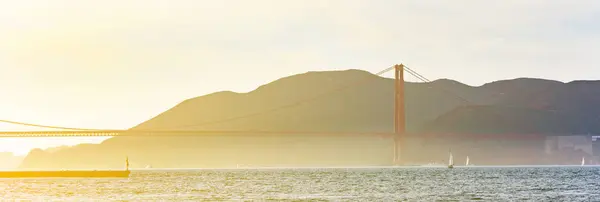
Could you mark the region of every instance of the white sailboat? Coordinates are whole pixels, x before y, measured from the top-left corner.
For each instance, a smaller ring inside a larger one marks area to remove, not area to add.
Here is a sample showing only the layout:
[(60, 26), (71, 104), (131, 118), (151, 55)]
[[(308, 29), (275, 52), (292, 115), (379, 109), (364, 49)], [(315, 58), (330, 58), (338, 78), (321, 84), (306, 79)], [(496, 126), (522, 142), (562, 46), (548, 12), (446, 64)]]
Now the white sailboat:
[(582, 166), (586, 165), (585, 164), (585, 157), (582, 157), (581, 167)]
[(454, 166), (452, 153), (450, 151), (449, 161), (448, 168), (453, 168)]
[(465, 166), (469, 166), (469, 158), (467, 155), (466, 160)]

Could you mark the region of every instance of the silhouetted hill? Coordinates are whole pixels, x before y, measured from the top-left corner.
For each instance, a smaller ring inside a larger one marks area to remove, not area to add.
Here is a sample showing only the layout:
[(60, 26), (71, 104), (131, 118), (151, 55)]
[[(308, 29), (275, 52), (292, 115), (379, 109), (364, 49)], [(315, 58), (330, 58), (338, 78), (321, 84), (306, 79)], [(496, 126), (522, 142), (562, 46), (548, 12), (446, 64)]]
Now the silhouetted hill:
[[(165, 112), (131, 129), (195, 129), (218, 130), (286, 130), (352, 132), (389, 132), (393, 130), (393, 80), (376, 76), (362, 70), (349, 70), (345, 71), (321, 72), (311, 72), (284, 78), (260, 87), (249, 93), (220, 92), (187, 100)], [(460, 100), (443, 91), (435, 90), (440, 87), (451, 90), (471, 100), (480, 100), (489, 103), (494, 101), (488, 99), (489, 95), (478, 89), (450, 80), (446, 81), (436, 81), (431, 84), (417, 83), (408, 83), (406, 93), (407, 104), (408, 130), (417, 132), (424, 122), (429, 121), (461, 104)], [(249, 118), (239, 119), (235, 118), (249, 114), (258, 114)], [(285, 107), (279, 111), (271, 109)], [(291, 107), (286, 107), (294, 103), (299, 103)], [(218, 120), (231, 120), (224, 122), (218, 122)], [(334, 91), (328, 95), (324, 94)], [(269, 113), (260, 114), (265, 111)]]
[(56, 147), (53, 147), (42, 150), (45, 152), (51, 153), (65, 149), (68, 149), (72, 147), (70, 146), (60, 146)]
[[(393, 132), (393, 79), (382, 78), (361, 70), (310, 72), (283, 78), (262, 86), (248, 93), (220, 92), (190, 99), (131, 129), (259, 130), (345, 132)], [(596, 128), (593, 121), (581, 122), (584, 118), (599, 114), (593, 107), (600, 99), (600, 85), (593, 82), (578, 82), (566, 83), (537, 79), (521, 79), (499, 81), (476, 87), (445, 79), (434, 81), (430, 83), (406, 83), (407, 129), (412, 135), (424, 132), (447, 133), (542, 133), (546, 134), (577, 133)], [(374, 137), (370, 139), (334, 138), (313, 139), (296, 137), (274, 138), (249, 136), (245, 138), (222, 137), (210, 137), (183, 138), (117, 137), (109, 139), (98, 145), (81, 145), (56, 151), (52, 154), (39, 150), (32, 151), (23, 162), (21, 168), (88, 168), (121, 167), (124, 156), (129, 155), (133, 167), (151, 164), (155, 167), (221, 167), (244, 163), (259, 165), (311, 165), (340, 164), (373, 165), (390, 160), (389, 156), (372, 157), (390, 149), (389, 141), (381, 141)], [(455, 97), (456, 94), (473, 103), (465, 103)], [(297, 152), (292, 154), (282, 152)], [(560, 113), (553, 111), (560, 109)]]
[(495, 134), (499, 135), (506, 134), (534, 134), (557, 135), (584, 134), (591, 128), (581, 123), (582, 119), (568, 114), (550, 110), (544, 110), (520, 107), (498, 106), (467, 106), (460, 107), (452, 111), (441, 116), (431, 123), (423, 132), (430, 133), (470, 134), (483, 134), (481, 135)]
[(600, 108), (595, 106), (600, 102), (600, 82), (594, 81), (575, 81), (567, 83), (548, 80), (524, 78), (500, 81), (486, 84), (480, 87), (498, 96), (497, 100), (493, 105), (483, 106), (477, 106), (459, 107), (439, 117), (424, 130), (428, 132), (463, 133), (487, 133), (491, 134), (514, 133), (544, 134), (551, 135), (589, 134), (600, 133)]
[(564, 83), (556, 81), (530, 78), (518, 78), (518, 79), (495, 81), (495, 82), (488, 83), (480, 87), (487, 92), (492, 92), (497, 96), (496, 98), (497, 104), (512, 106), (528, 107), (539, 108), (544, 106), (544, 99), (537, 99), (537, 95), (547, 93), (564, 86)]

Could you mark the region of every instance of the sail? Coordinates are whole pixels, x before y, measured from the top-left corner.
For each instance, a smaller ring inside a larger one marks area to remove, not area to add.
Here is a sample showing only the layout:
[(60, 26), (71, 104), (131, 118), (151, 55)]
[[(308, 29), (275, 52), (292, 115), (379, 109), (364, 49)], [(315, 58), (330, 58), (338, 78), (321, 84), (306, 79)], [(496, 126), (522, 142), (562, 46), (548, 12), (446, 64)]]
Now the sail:
[(466, 161), (465, 165), (468, 166), (469, 164), (469, 158), (467, 155), (466, 160)]
[(582, 157), (581, 167), (582, 166), (586, 165), (585, 164), (585, 157)]
[(450, 154), (449, 161), (449, 165), (453, 165), (453, 157), (451, 152)]

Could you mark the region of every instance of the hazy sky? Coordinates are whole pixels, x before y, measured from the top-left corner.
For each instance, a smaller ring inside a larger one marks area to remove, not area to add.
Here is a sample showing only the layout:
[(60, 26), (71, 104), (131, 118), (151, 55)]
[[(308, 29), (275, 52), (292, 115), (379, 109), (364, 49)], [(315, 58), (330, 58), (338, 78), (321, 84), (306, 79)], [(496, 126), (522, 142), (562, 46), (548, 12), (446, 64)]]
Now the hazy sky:
[[(375, 72), (401, 61), (430, 79), (451, 78), (474, 86), (495, 80), (522, 77), (538, 77), (566, 81), (582, 79), (600, 79), (600, 71), (595, 59), (600, 50), (600, 1), (582, 0), (427, 1), (423, 0), (305, 0), (301, 1), (263, 0), (94, 0), (21, 0), (0, 2), (0, 119), (76, 127), (125, 129), (150, 118), (185, 99), (221, 90), (245, 92), (283, 76), (318, 70), (359, 69)], [(0, 149), (23, 152), (32, 147), (47, 146), (47, 140), (21, 141), (0, 139)], [(1, 130), (15, 130), (7, 125), (0, 125)]]

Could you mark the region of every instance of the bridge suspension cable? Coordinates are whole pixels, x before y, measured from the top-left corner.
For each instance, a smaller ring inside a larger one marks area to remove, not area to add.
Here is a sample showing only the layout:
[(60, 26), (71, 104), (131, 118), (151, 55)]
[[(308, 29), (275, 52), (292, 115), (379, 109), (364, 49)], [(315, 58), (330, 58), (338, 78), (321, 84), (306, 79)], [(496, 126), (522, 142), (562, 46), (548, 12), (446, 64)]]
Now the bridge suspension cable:
[(89, 131), (102, 130), (104, 129), (99, 129), (81, 128), (66, 127), (58, 126), (43, 125), (37, 124), (29, 123), (13, 121), (5, 120), (0, 120), (0, 122), (5, 123), (16, 125), (28, 126), (41, 128), (48, 129), (70, 130), (85, 131)]
[[(305, 99), (286, 105), (281, 106), (264, 111), (248, 114), (241, 116), (233, 117), (221, 120), (214, 121), (197, 124), (178, 126), (169, 128), (181, 128), (194, 127), (222, 123), (242, 119), (249, 118), (260, 115), (281, 110), (298, 106), (302, 104), (333, 93), (339, 91), (341, 91), (348, 88), (368, 81), (373, 78), (366, 79), (351, 83), (350, 85), (345, 85), (327, 92), (322, 93), (312, 97)], [(117, 131), (119, 130), (107, 129), (80, 128), (71, 127), (55, 126), (38, 124), (21, 122), (17, 121), (4, 120), (0, 120), (0, 122), (5, 123), (16, 125), (28, 126), (46, 129), (70, 130), (81, 131)], [(394, 66), (392, 66), (387, 68), (376, 73), (375, 75), (380, 76), (394, 69)]]
[[(161, 128), (161, 130), (169, 130), (210, 125), (228, 122), (243, 119), (249, 118), (269, 113), (291, 108), (298, 106), (335, 93), (357, 85), (364, 84), (365, 82), (372, 81), (373, 78), (369, 77), (370, 78), (363, 79), (347, 84), (326, 92), (321, 93), (305, 99), (302, 99), (292, 103), (276, 107), (263, 111), (233, 117), (224, 119), (196, 124), (183, 125), (166, 128)], [(110, 129), (78, 128), (74, 127), (54, 126), (21, 122), (6, 120), (0, 120), (0, 122), (17, 125), (37, 127), (39, 128), (64, 130), (79, 131), (106, 131), (108, 130), (117, 131)], [(404, 66), (404, 70), (421, 81), (426, 82), (431, 82), (431, 81), (417, 72), (406, 66)], [(467, 103), (472, 104), (470, 101), (443, 88), (439, 89), (454, 96)], [(394, 65), (375, 73), (375, 75), (380, 76), (394, 69)]]
[[(202, 126), (211, 125), (239, 120), (253, 117), (278, 111), (295, 107), (335, 93), (349, 88), (358, 85), (363, 84), (368, 81), (372, 81), (373, 77), (364, 79), (349, 83), (348, 85), (344, 85), (329, 91), (318, 94), (317, 95), (288, 104), (276, 107), (263, 111), (233, 117), (219, 120), (206, 122), (197, 124), (193, 124), (170, 127), (165, 130), (173, 129), (177, 129)], [(106, 129), (82, 128), (59, 126), (46, 125), (6, 120), (0, 120), (0, 122), (5, 123), (17, 125), (28, 126), (46, 129), (70, 130), (83, 131), (97, 131), (108, 130)], [(404, 66), (404, 70), (418, 79), (424, 82), (432, 82), (417, 72), (406, 66)], [(394, 69), (394, 66), (392, 66), (375, 73), (375, 75), (380, 76)], [(461, 100), (467, 103), (472, 103), (467, 100), (461, 97), (442, 88), (440, 90), (444, 91), (459, 98)]]

